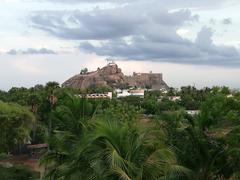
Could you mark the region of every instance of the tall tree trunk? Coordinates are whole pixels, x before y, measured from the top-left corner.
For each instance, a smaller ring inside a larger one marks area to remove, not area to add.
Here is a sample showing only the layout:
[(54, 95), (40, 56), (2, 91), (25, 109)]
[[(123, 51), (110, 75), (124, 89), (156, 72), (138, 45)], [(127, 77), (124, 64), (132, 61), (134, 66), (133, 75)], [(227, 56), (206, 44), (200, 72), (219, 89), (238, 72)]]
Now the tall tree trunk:
[(36, 144), (36, 134), (37, 128), (36, 121), (33, 125), (33, 144)]

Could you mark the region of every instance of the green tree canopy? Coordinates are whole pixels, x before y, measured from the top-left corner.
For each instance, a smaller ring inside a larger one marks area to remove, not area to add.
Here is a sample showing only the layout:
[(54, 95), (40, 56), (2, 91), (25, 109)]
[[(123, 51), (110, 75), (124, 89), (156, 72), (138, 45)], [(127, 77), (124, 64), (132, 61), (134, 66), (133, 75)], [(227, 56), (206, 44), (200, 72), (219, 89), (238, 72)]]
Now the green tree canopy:
[(35, 118), (33, 114), (27, 108), (16, 104), (4, 103), (0, 100), (0, 125), (1, 129), (0, 134), (0, 152), (8, 152), (12, 151), (15, 146), (19, 144), (27, 143), (30, 139), (30, 133), (32, 129), (33, 123), (35, 122)]

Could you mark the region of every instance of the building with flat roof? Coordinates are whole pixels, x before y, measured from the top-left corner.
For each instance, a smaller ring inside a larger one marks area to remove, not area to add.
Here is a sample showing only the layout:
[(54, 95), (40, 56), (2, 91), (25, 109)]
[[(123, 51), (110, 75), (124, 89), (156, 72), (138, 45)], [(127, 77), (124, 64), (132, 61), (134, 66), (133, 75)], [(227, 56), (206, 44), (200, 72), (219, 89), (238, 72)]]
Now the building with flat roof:
[(132, 96), (137, 96), (143, 98), (144, 98), (145, 91), (143, 90), (145, 89), (141, 89), (133, 90), (134, 89), (130, 90), (125, 89), (123, 90), (119, 90), (119, 89), (115, 91), (117, 94), (117, 98)]
[(109, 93), (101, 93), (87, 94), (83, 95), (85, 94), (76, 95), (81, 98), (94, 99), (112, 99), (112, 92), (107, 92)]

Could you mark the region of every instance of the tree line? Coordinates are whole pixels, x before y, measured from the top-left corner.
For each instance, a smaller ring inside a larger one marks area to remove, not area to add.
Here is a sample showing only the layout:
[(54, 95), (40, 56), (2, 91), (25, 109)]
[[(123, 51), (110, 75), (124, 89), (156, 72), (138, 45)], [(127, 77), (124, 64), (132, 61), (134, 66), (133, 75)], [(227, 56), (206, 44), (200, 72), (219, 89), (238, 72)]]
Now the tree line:
[[(144, 180), (173, 179), (213, 180), (222, 179), (240, 179), (240, 92), (232, 92), (228, 87), (218, 87), (199, 89), (190, 86), (181, 88), (178, 92), (171, 87), (166, 95), (158, 91), (146, 91), (144, 99), (133, 97), (106, 99), (90, 99), (80, 98), (75, 94), (110, 90), (105, 88), (89, 89), (84, 92), (77, 90), (62, 88), (55, 82), (50, 82), (45, 85), (37, 85), (31, 88), (12, 88), (8, 92), (0, 91), (0, 124), (2, 129), (0, 135), (0, 153), (11, 153), (19, 144), (30, 143), (34, 144), (43, 143), (48, 143), (49, 147), (48, 151), (40, 158), (39, 163), (46, 168), (44, 179), (92, 179), (101, 180), (106, 179), (113, 180), (123, 179)], [(199, 114), (192, 116), (186, 113), (186, 110), (199, 110)], [(180, 96), (181, 100), (175, 101), (169, 100), (169, 96)]]

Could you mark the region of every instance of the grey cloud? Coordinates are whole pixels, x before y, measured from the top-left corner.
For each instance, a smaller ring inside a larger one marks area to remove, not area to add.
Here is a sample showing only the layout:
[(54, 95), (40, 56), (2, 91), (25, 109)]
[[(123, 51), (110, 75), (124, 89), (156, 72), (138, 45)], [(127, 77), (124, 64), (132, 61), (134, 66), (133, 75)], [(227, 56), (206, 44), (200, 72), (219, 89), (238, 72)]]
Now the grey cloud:
[(11, 49), (11, 50), (6, 53), (12, 55), (17, 55), (18, 52), (14, 49)]
[[(140, 7), (132, 6), (127, 6), (129, 7), (124, 7), (112, 9), (102, 10), (97, 9), (93, 11), (85, 13), (79, 11), (75, 11), (70, 13), (60, 13), (53, 12), (37, 13), (31, 16), (30, 19), (33, 27), (46, 31), (53, 35), (61, 38), (79, 40), (105, 40), (115, 38), (119, 38), (133, 35), (134, 34), (140, 34), (144, 31), (153, 38), (168, 38), (170, 37), (159, 36), (158, 33), (164, 33), (167, 31), (175, 31), (176, 28), (182, 25), (187, 21), (198, 21), (198, 16), (193, 16), (189, 10), (181, 10), (176, 12), (170, 13), (166, 10), (160, 9), (156, 7), (151, 7), (144, 9), (141, 5)], [(150, 29), (155, 32), (149, 32), (149, 28)], [(170, 35), (167, 32), (166, 35)]]
[[(98, 17), (96, 14), (84, 14), (80, 12), (75, 12), (67, 17), (56, 16), (52, 18), (48, 18), (54, 16), (47, 13), (47, 16), (43, 16), (40, 14), (32, 16), (31, 20), (33, 27), (41, 29), (50, 33), (56, 36), (67, 39), (74, 39), (82, 40), (95, 39), (97, 40), (102, 39), (106, 39), (114, 37), (119, 37), (127, 35), (130, 35), (132, 31), (132, 26), (136, 23), (133, 21), (137, 20), (132, 21), (129, 18), (125, 23), (123, 19), (114, 19), (114, 17), (107, 17), (103, 14)], [(125, 26), (121, 26), (123, 22)], [(129, 23), (129, 26), (126, 25)]]
[(238, 50), (233, 47), (215, 45), (212, 40), (213, 32), (210, 28), (204, 27), (198, 34), (195, 43), (185, 39), (175, 32), (184, 25), (189, 25), (198, 21), (198, 15), (193, 15), (190, 10), (181, 10), (170, 12), (168, 10), (159, 8), (158, 3), (154, 6), (130, 5), (122, 7), (116, 7), (112, 9), (98, 9), (88, 12), (75, 11), (73, 12), (43, 12), (32, 15), (30, 19), (33, 26), (48, 32), (57, 37), (76, 40), (81, 42), (79, 48), (89, 53), (94, 53), (101, 56), (113, 56), (124, 60), (142, 60), (166, 62), (193, 64), (217, 65), (228, 66), (240, 66), (240, 58)]
[(216, 7), (221, 4), (228, 1), (236, 2), (238, 0), (210, 0), (212, 1), (206, 0), (163, 0), (120, 0), (31, 0), (34, 1), (48, 2), (59, 3), (71, 4), (86, 3), (90, 3), (88, 4), (95, 3), (110, 3), (121, 4), (125, 3), (129, 4), (140, 3), (150, 3), (154, 2), (155, 4), (157, 1), (157, 5), (161, 5), (159, 7), (178, 8), (200, 7)]
[(209, 20), (209, 24), (211, 25), (215, 25), (216, 24), (216, 20), (212, 18)]
[(195, 41), (196, 46), (203, 50), (207, 51), (211, 49), (210, 47), (213, 45), (213, 41), (212, 39), (213, 33), (211, 28), (203, 27), (201, 31), (199, 32)]
[(222, 22), (224, 25), (228, 25), (232, 24), (232, 22), (231, 18), (226, 18), (222, 20)]
[(31, 55), (38, 54), (58, 54), (54, 51), (49, 49), (44, 48), (38, 49), (29, 48), (25, 50), (18, 50), (12, 49), (6, 53), (10, 55), (27, 54)]
[(110, 56), (117, 57), (124, 60), (143, 60), (165, 62), (169, 62), (183, 64), (198, 64), (207, 65), (234, 66), (240, 66), (240, 59), (239, 52), (234, 47), (224, 46), (218, 46), (213, 44), (212, 37), (213, 33), (210, 28), (203, 27), (201, 31), (198, 34), (195, 42), (191, 42), (186, 40), (179, 42), (154, 42), (148, 39), (134, 38), (132, 39), (131, 44), (128, 43), (122, 39), (115, 40), (111, 40), (106, 43), (102, 43), (101, 46), (95, 46), (89, 42), (85, 42), (80, 45), (80, 49), (86, 50), (87, 52), (92, 53), (103, 56)]
[(39, 1), (43, 2), (50, 1), (48, 2), (59, 3), (64, 3), (68, 4), (77, 3), (101, 3), (110, 2), (121, 3), (129, 1), (127, 0), (39, 0)]

